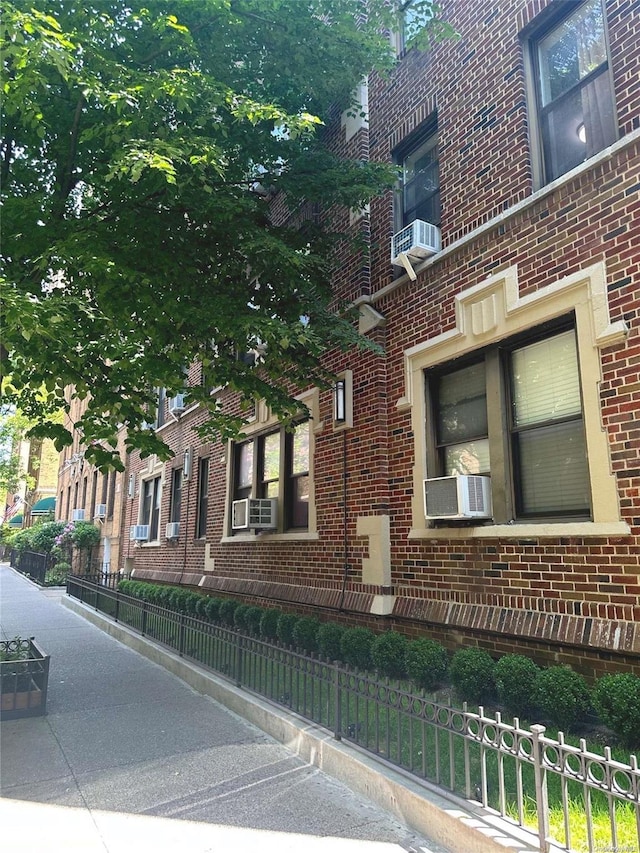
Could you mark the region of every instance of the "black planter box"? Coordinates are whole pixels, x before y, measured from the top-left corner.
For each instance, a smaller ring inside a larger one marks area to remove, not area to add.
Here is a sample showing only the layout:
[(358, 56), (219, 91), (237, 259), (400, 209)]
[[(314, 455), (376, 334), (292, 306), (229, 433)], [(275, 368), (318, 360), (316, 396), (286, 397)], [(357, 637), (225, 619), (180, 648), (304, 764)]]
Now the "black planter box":
[(0, 718), (4, 720), (43, 715), (46, 714), (46, 708), (50, 657), (37, 644), (34, 638), (22, 640), (12, 640), (0, 641), (0, 657), (12, 656), (18, 659), (0, 660)]

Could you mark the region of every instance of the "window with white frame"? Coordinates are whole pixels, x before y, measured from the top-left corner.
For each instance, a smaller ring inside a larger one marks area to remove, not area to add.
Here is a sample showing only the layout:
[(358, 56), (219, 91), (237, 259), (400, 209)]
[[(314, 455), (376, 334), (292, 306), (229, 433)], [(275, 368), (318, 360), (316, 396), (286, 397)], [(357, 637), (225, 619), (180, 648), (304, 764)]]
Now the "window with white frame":
[(149, 526), (149, 532), (148, 541), (158, 541), (159, 537), (159, 531), (162, 489), (161, 476), (147, 479), (142, 482), (140, 509), (140, 524)]
[(309, 525), (310, 477), (310, 431), (309, 420), (298, 424), (290, 431), (282, 427), (257, 435), (244, 442), (233, 445), (233, 478), (232, 501), (247, 498), (276, 498), (278, 503), (278, 531), (307, 530)]
[(588, 0), (578, 3), (573, 0), (552, 4), (540, 25), (534, 29), (527, 43), (535, 97), (538, 139), (534, 141), (540, 149), (542, 182), (550, 182), (594, 155), (615, 141), (617, 137), (615, 106), (607, 39), (605, 9), (602, 0)]
[(431, 459), (430, 469), (440, 476), (463, 474), (492, 475), (494, 520), (528, 519), (591, 518), (590, 486), (575, 330), (572, 321), (567, 319), (499, 343), (474, 354), (463, 364), (456, 362), (427, 371), (431, 426), (428, 437)]
[(414, 135), (395, 152), (395, 160), (401, 167), (401, 179), (396, 195), (395, 218), (395, 230), (399, 230), (418, 219), (439, 227), (441, 220), (440, 190), (437, 127), (437, 121), (433, 117), (422, 131)]

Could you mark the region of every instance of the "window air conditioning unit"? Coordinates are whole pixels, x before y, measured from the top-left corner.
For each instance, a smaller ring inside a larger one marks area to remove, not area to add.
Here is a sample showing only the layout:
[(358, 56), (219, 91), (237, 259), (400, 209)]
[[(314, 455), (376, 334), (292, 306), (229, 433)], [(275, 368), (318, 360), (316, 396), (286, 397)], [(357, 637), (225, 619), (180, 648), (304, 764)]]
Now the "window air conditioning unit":
[(273, 498), (263, 499), (250, 499), (236, 500), (232, 504), (232, 526), (233, 530), (254, 529), (275, 529), (277, 525), (277, 499)]
[(179, 535), (180, 522), (171, 522), (166, 524), (165, 537), (167, 539), (177, 539)]
[(135, 541), (147, 541), (149, 537), (149, 525), (134, 525), (130, 527), (130, 534), (129, 539)]
[(74, 509), (72, 513), (72, 521), (84, 521), (85, 516), (85, 512), (84, 508), (80, 509)]
[(413, 260), (421, 260), (441, 251), (441, 236), (439, 228), (429, 223), (417, 219), (397, 233), (391, 239), (391, 264), (398, 266), (404, 266), (399, 256), (403, 254)]
[(169, 412), (175, 415), (181, 414), (186, 408), (185, 401), (185, 394), (180, 393), (173, 397), (169, 398), (168, 404)]
[(102, 519), (106, 518), (106, 508), (107, 510), (106, 504), (97, 504), (95, 509), (95, 513), (94, 517), (97, 519)]
[(491, 486), (491, 480), (489, 476), (469, 475), (459, 475), (424, 480), (424, 493), (425, 515), (426, 519), (439, 520), (446, 519), (450, 520), (483, 519), (492, 517)]

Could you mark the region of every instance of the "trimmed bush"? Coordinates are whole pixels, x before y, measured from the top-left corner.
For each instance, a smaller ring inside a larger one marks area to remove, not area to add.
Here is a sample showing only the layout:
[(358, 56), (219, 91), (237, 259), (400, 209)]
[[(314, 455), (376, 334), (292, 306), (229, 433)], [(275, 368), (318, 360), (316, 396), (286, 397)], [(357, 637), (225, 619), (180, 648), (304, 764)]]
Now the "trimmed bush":
[(174, 588), (169, 597), (170, 606), (179, 613), (184, 613), (185, 615), (188, 611), (188, 599), (191, 594), (187, 589)]
[(196, 615), (202, 620), (206, 619), (206, 606), (208, 602), (208, 597), (203, 595), (204, 596), (200, 596), (196, 606)]
[(372, 662), (379, 674), (393, 678), (403, 678), (406, 674), (406, 655), (408, 643), (406, 636), (394, 631), (387, 631), (375, 637), (370, 650)]
[(211, 597), (205, 603), (204, 607), (206, 618), (213, 623), (216, 623), (220, 621), (220, 608), (222, 603), (222, 599)]
[(624, 746), (631, 748), (640, 747), (640, 678), (630, 673), (618, 673), (604, 676), (597, 681), (593, 693), (593, 701), (595, 709), (604, 723), (611, 728)]
[(291, 646), (294, 644), (293, 637), (294, 628), (299, 618), (297, 615), (290, 613), (280, 613), (277, 624), (276, 632), (278, 641), (287, 646)]
[(580, 675), (566, 666), (554, 666), (540, 671), (534, 683), (533, 694), (535, 704), (544, 717), (548, 719), (561, 730), (568, 731), (578, 725), (590, 707), (590, 695), (584, 678)]
[(263, 613), (263, 609), (257, 606), (250, 606), (245, 615), (245, 623), (247, 631), (253, 636), (256, 637), (260, 635), (260, 625)]
[(219, 612), (219, 618), (221, 623), (229, 627), (233, 627), (235, 610), (242, 603), (234, 599), (223, 599), (220, 605)]
[(328, 622), (320, 625), (318, 632), (318, 650), (320, 655), (328, 660), (334, 661), (341, 659), (341, 640), (345, 630), (344, 626), (334, 623)]
[(493, 671), (495, 664), (488, 652), (479, 648), (468, 648), (457, 651), (453, 656), (450, 668), (450, 675), (452, 683), (461, 699), (479, 704), (486, 701), (491, 697), (493, 690)]
[(320, 625), (319, 621), (312, 617), (300, 617), (297, 621), (293, 628), (292, 636), (294, 644), (297, 649), (309, 654), (317, 653), (318, 645), (317, 636)]
[(58, 536), (61, 535), (66, 525), (65, 522), (50, 521), (35, 525), (32, 529), (31, 540), (31, 544), (35, 551), (42, 553), (50, 553), (55, 546), (55, 541)]
[(447, 673), (448, 663), (448, 657), (446, 649), (434, 640), (427, 638), (422, 638), (408, 642), (405, 661), (407, 674), (417, 686), (426, 690), (431, 690), (438, 686)]
[(499, 701), (514, 715), (529, 718), (534, 706), (533, 697), (533, 686), (540, 670), (533, 660), (523, 655), (509, 654), (500, 658), (496, 663), (494, 669), (494, 681)]
[(343, 662), (357, 669), (365, 670), (371, 667), (371, 647), (375, 637), (374, 633), (370, 629), (357, 627), (344, 630), (341, 642), (341, 654)]
[(277, 629), (278, 621), (282, 613), (282, 611), (272, 608), (263, 610), (259, 629), (260, 635), (263, 639), (270, 640), (274, 640), (278, 638)]
[(197, 607), (202, 595), (198, 593), (194, 592), (188, 592), (184, 599), (186, 607), (186, 611), (188, 615), (195, 616), (197, 615)]
[(249, 605), (244, 603), (240, 603), (235, 609), (233, 616), (233, 623), (235, 628), (239, 630), (246, 630), (246, 614), (249, 609)]

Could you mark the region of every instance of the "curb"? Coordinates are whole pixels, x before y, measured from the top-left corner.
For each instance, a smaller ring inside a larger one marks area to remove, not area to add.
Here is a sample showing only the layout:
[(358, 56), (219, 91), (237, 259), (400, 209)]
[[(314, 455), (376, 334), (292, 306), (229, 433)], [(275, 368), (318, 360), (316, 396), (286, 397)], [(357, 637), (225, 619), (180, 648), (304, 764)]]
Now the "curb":
[(61, 604), (123, 644), (175, 675), (199, 693), (209, 696), (234, 713), (256, 726), (313, 766), (317, 767), (389, 813), (412, 830), (457, 853), (536, 853), (540, 848), (534, 836), (474, 803), (443, 791), (425, 782), (420, 783), (409, 776), (376, 760), (356, 746), (336, 740), (330, 733), (243, 690), (152, 642), (76, 600), (63, 595)]

